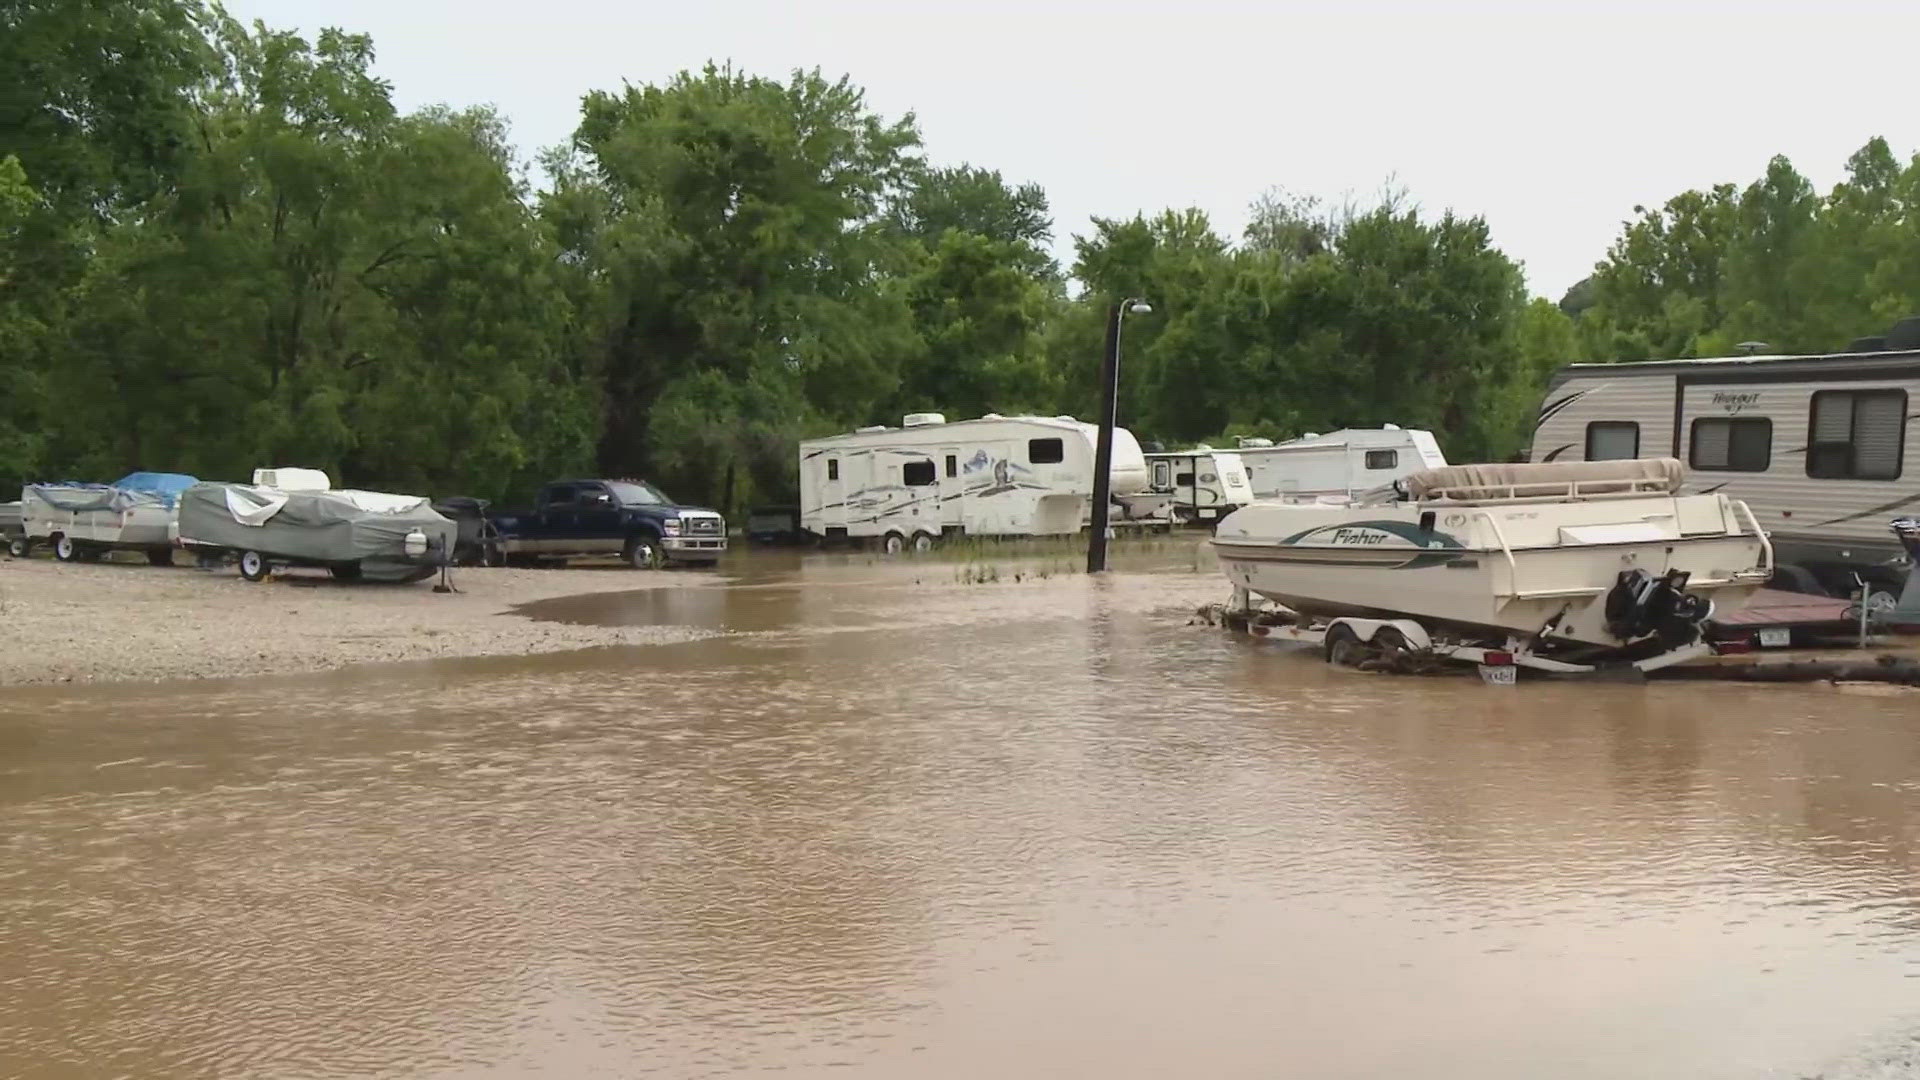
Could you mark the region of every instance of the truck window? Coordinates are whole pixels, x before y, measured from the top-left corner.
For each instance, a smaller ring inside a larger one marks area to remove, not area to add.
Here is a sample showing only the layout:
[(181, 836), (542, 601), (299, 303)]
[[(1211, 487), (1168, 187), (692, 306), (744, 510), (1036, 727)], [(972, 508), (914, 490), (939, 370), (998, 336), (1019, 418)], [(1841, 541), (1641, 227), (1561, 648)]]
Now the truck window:
[(576, 500), (580, 505), (588, 506), (597, 504), (599, 497), (611, 494), (603, 485), (593, 484), (584, 484), (579, 487), (576, 494)]
[(934, 463), (930, 460), (903, 463), (902, 469), (903, 483), (908, 486), (925, 486), (937, 483)]
[(576, 489), (574, 485), (566, 484), (557, 484), (548, 486), (545, 490), (543, 505), (548, 507), (563, 506), (570, 506), (574, 503)]
[(1813, 478), (1836, 479), (1891, 480), (1901, 476), (1907, 397), (1905, 391), (1894, 389), (1818, 391), (1812, 395), (1809, 444), (1806, 456), (1806, 475)]
[(1636, 422), (1596, 421), (1588, 424), (1586, 430), (1585, 460), (1592, 461), (1633, 459), (1638, 457), (1639, 443), (1639, 426)]
[(1028, 456), (1030, 464), (1042, 464), (1059, 463), (1064, 461), (1064, 446), (1062, 438), (1036, 438), (1028, 440)]
[(1759, 417), (1736, 418), (1697, 418), (1692, 423), (1688, 466), (1694, 469), (1706, 471), (1766, 472), (1770, 465), (1772, 426), (1770, 419)]
[(1397, 467), (1397, 449), (1377, 449), (1365, 451), (1364, 466), (1367, 470), (1376, 470), (1391, 469)]

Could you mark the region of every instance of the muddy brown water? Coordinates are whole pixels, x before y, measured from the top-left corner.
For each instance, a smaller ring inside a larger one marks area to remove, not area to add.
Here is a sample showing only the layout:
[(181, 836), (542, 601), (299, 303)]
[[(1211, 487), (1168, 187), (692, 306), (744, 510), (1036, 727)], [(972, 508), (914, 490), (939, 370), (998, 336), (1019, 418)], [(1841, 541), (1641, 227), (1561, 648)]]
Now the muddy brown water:
[(1903, 1075), (1920, 1017), (1920, 718), (1911, 699), (1732, 685), (1495, 687), (1332, 671), (1310, 656), (1185, 624), (1194, 604), (1223, 597), (1219, 579), (1178, 552), (1093, 582), (1046, 560), (1002, 563), (999, 583), (964, 585), (953, 563), (741, 554), (726, 586), (574, 598), (533, 609), (549, 619), (693, 622), (729, 633), (686, 645), (382, 667), (284, 679), (9, 691), (0, 704), (0, 1076), (614, 1076), (1679, 1078)]

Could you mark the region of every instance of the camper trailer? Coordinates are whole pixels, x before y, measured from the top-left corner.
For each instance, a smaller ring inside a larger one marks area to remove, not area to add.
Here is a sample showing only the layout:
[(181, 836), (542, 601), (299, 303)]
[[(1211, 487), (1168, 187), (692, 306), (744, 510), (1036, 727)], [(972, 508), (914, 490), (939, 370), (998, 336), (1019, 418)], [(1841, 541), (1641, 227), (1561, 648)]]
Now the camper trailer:
[(1310, 434), (1275, 445), (1266, 439), (1241, 439), (1237, 453), (1246, 470), (1255, 501), (1312, 500), (1326, 498), (1345, 498), (1383, 486), (1412, 473), (1448, 464), (1431, 432), (1405, 429), (1390, 424), (1378, 429), (1343, 429), (1324, 434)]
[(1167, 510), (1174, 520), (1187, 524), (1216, 522), (1227, 514), (1254, 500), (1245, 465), (1237, 453), (1202, 447), (1190, 451), (1146, 454), (1150, 491), (1167, 496)]
[(1920, 455), (1905, 452), (1920, 433), (1909, 421), (1920, 401), (1920, 350), (1572, 365), (1559, 372), (1549, 386), (1535, 426), (1531, 457), (1538, 462), (1674, 456), (1688, 464), (1688, 492), (1718, 492), (1747, 504), (1773, 539), (1780, 564), (1775, 586), (1845, 595), (1854, 588), (1853, 573), (1892, 587), (1904, 576), (1903, 551), (1889, 530), (1889, 520), (1920, 507), (1920, 477), (1905, 475), (1909, 459), (1920, 469)]
[[(900, 428), (877, 426), (799, 444), (801, 528), (825, 541), (877, 541), (886, 551), (925, 550), (943, 536), (1032, 536), (1071, 534), (1080, 530), (1091, 509), (1097, 429), (1070, 417), (988, 416), (949, 423), (940, 413), (906, 415)], [(1138, 442), (1125, 429), (1115, 429), (1111, 473), (1113, 499), (1121, 503), (1147, 489), (1146, 467)]]

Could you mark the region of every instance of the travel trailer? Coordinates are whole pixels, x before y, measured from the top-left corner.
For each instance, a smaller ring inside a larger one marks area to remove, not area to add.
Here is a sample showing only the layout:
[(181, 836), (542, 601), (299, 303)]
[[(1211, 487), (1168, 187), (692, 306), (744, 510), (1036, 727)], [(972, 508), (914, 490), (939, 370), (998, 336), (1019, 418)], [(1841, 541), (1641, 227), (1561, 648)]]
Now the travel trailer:
[[(1071, 534), (1080, 530), (1091, 509), (1097, 428), (1070, 417), (1002, 416), (996, 414), (950, 423), (939, 413), (906, 415), (900, 428), (877, 426), (799, 444), (801, 529), (825, 541), (878, 541), (887, 552), (927, 549), (943, 536), (1030, 536)], [(1115, 429), (1111, 473), (1113, 499), (1122, 505), (1147, 493), (1147, 467), (1137, 440), (1125, 429)]]
[(1254, 499), (1262, 501), (1349, 498), (1425, 469), (1444, 467), (1447, 463), (1431, 432), (1405, 429), (1390, 424), (1378, 429), (1343, 429), (1324, 434), (1310, 434), (1275, 445), (1266, 439), (1242, 439), (1237, 454), (1246, 468)]
[(1238, 453), (1202, 447), (1190, 451), (1146, 454), (1150, 492), (1168, 496), (1166, 508), (1173, 519), (1185, 523), (1212, 523), (1254, 499), (1245, 467)]
[(1568, 366), (1553, 378), (1536, 421), (1531, 456), (1536, 463), (1672, 456), (1689, 464), (1689, 491), (1724, 494), (1747, 504), (1774, 541), (1780, 564), (1775, 586), (1844, 596), (1856, 588), (1855, 572), (1880, 586), (1897, 588), (1904, 577), (1904, 552), (1889, 532), (1889, 519), (1911, 514), (1920, 502), (1920, 477), (1904, 476), (1912, 441), (1920, 436), (1910, 421), (1920, 400), (1920, 349), (1811, 356), (1763, 356)]

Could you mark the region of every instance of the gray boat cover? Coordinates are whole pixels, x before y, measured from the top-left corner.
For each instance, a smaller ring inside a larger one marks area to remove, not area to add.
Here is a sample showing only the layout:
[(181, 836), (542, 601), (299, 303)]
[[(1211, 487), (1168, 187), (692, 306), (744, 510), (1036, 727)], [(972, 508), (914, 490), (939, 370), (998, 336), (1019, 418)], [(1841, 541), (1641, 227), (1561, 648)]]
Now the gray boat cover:
[[(385, 581), (418, 581), (434, 574), (454, 542), (456, 525), (433, 510), (425, 498), (347, 491), (304, 492), (226, 483), (199, 483), (181, 495), (179, 523), (181, 541), (238, 551), (255, 550), (271, 558), (326, 565), (358, 564), (363, 578)], [(428, 540), (427, 554), (416, 557), (405, 554), (405, 537), (418, 529)]]
[(1685, 466), (1676, 458), (1658, 458), (1597, 461), (1455, 465), (1412, 473), (1397, 482), (1408, 499), (1416, 500), (1439, 498), (1470, 500), (1554, 495), (1563, 493), (1596, 494), (1636, 491), (1678, 493), (1686, 477)]
[(172, 508), (179, 493), (197, 482), (196, 478), (182, 474), (135, 472), (110, 484), (59, 482), (26, 485), (23, 492), (31, 492), (33, 497), (57, 509), (70, 512), (103, 511), (122, 512), (144, 504)]

